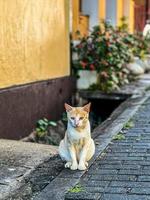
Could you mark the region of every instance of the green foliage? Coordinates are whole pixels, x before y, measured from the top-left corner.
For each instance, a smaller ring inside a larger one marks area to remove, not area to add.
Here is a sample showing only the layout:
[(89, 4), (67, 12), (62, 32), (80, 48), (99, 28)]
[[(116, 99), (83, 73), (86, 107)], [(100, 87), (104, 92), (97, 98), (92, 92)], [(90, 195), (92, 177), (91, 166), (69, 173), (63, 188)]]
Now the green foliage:
[(67, 114), (66, 112), (63, 112), (62, 117), (62, 121), (67, 122), (68, 121)]
[(125, 33), (124, 36), (123, 41), (124, 39), (124, 41), (128, 46), (131, 50), (133, 55), (142, 59), (144, 59), (145, 55), (148, 54), (149, 43), (147, 41), (143, 36), (142, 33), (133, 34)]
[(149, 54), (150, 54), (150, 32), (149, 32), (144, 39), (145, 39), (145, 44), (146, 42), (147, 48), (146, 53)]
[(128, 28), (127, 17), (123, 16), (120, 20), (121, 20), (121, 25), (117, 28), (121, 31), (128, 31)]
[(120, 133), (119, 133), (113, 137), (113, 140), (124, 140), (125, 138), (124, 134)]
[[(110, 92), (115, 89), (119, 89), (120, 86), (126, 83), (128, 83), (128, 76), (129, 72), (125, 66), (125, 62), (126, 63), (130, 62), (132, 58), (132, 54), (127, 44), (124, 43), (123, 38), (121, 34), (123, 34), (117, 29), (113, 28), (110, 24), (106, 23), (104, 23), (104, 30), (101, 30), (100, 26), (94, 26), (93, 30), (89, 36), (81, 38), (80, 43), (73, 48), (73, 51), (77, 53), (77, 55), (78, 59), (73, 63), (74, 69), (76, 71), (80, 69), (87, 70), (96, 70), (99, 74), (98, 78), (97, 87), (101, 90), (105, 92)], [(91, 87), (95, 87), (94, 85)]]
[(148, 52), (148, 44), (149, 44), (145, 38), (143, 38), (142, 34), (132, 34), (128, 33), (128, 25), (124, 16), (121, 20), (123, 24), (119, 27), (113, 27), (108, 23), (104, 23), (103, 29), (99, 26), (95, 26), (89, 36), (84, 36), (86, 37), (80, 38), (79, 44), (74, 47), (72, 45), (73, 52), (77, 53), (77, 59), (73, 62), (73, 66), (74, 74), (78, 74), (77, 73), (79, 69), (86, 70), (96, 70), (98, 73), (98, 80), (96, 85), (92, 85), (90, 89), (98, 89), (105, 92), (110, 92), (114, 90), (118, 89), (123, 85), (128, 83), (135, 78), (130, 74), (128, 68), (127, 70), (126, 64), (132, 61), (134, 56), (140, 57), (142, 60)]
[(129, 120), (124, 126), (125, 129), (128, 129), (134, 127), (134, 124), (132, 120)]
[(36, 124), (36, 129), (37, 137), (42, 138), (40, 137), (45, 137), (47, 135), (47, 131), (49, 126), (57, 126), (57, 123), (53, 121), (49, 121), (48, 119), (44, 118), (39, 120), (38, 120)]
[(79, 184), (76, 185), (76, 186), (70, 189), (69, 188), (69, 192), (74, 193), (78, 193), (84, 191), (85, 191), (83, 187)]

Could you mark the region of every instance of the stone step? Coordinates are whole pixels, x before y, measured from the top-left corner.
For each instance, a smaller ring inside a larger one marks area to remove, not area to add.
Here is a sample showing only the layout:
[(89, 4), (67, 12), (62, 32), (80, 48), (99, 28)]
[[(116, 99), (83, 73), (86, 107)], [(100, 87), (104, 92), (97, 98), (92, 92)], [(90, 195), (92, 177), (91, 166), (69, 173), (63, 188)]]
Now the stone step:
[(58, 157), (58, 152), (57, 147), (49, 145), (45, 145), (18, 141), (0, 139), (0, 200), (11, 199), (29, 199), (33, 194), (33, 192), (37, 192), (51, 182), (60, 171), (62, 167), (62, 161)]

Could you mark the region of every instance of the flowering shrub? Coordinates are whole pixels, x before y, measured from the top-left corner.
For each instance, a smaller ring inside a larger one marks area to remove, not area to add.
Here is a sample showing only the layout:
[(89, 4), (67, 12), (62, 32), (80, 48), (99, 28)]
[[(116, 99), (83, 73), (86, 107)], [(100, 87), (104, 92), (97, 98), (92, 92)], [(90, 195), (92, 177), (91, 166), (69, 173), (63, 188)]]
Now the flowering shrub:
[(145, 55), (146, 54), (148, 53), (149, 43), (147, 39), (145, 39), (141, 33), (133, 34), (135, 35), (131, 34), (130, 34), (126, 32), (125, 34), (124, 32), (124, 36), (123, 39), (124, 43), (126, 43), (131, 50), (134, 56), (139, 57), (141, 59), (143, 59)]
[(108, 24), (104, 23), (105, 30), (103, 32), (99, 26), (94, 27), (93, 30), (89, 36), (82, 38), (81, 39), (79, 44), (74, 47), (73, 51), (77, 53), (78, 60), (74, 61), (74, 69), (75, 71), (79, 69), (86, 70), (96, 70), (98, 73), (98, 88), (103, 91), (108, 92), (119, 88), (119, 86), (123, 84), (128, 82), (128, 74), (129, 74), (127, 69), (124, 64), (130, 62), (132, 57), (132, 53), (128, 47), (128, 46), (124, 41), (123, 33), (114, 28)]
[(141, 58), (139, 59), (144, 59), (145, 54), (148, 54), (149, 48), (149, 44), (150, 40), (142, 36), (142, 34), (129, 34), (127, 30), (128, 29), (125, 17), (122, 20), (122, 26), (115, 28), (110, 25), (111, 24), (104, 23), (104, 30), (101, 29), (100, 26), (95, 26), (92, 31), (90, 35), (85, 37), (81, 38), (79, 44), (73, 47), (73, 52), (77, 53), (77, 59), (73, 61), (73, 68), (76, 75), (79, 69), (86, 70), (97, 70), (98, 74), (97, 84), (91, 86), (91, 89), (99, 89), (105, 92), (110, 92), (115, 89), (119, 89), (120, 86), (134, 79), (133, 75), (131, 75), (126, 67), (126, 64), (132, 61), (135, 56)]

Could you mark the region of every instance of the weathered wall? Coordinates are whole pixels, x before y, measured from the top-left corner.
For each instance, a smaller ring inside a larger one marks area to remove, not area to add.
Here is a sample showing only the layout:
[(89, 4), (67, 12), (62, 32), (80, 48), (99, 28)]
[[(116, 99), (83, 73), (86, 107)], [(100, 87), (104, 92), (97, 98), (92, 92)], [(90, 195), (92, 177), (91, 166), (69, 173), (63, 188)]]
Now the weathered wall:
[(69, 0), (0, 0), (0, 88), (4, 88), (9, 86), (21, 84), (58, 77), (69, 75), (69, 38), (68, 34), (69, 30), (69, 13)]
[(0, 138), (14, 139), (18, 139), (26, 136), (30, 134), (35, 127), (37, 120), (41, 119), (45, 117), (51, 120), (57, 120), (61, 119), (61, 115), (64, 110), (64, 102), (70, 103), (69, 101), (71, 98), (73, 92), (75, 92), (75, 79), (69, 76), (61, 78), (52, 79), (45, 81), (36, 82), (31, 84), (27, 84), (22, 86), (5, 89), (0, 90)]

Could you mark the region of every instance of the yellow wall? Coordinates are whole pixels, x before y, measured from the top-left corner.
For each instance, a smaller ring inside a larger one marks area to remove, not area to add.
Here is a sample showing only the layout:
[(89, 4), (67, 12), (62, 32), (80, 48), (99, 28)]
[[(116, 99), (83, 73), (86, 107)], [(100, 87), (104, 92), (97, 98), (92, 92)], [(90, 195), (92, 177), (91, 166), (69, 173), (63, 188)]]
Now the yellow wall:
[(103, 21), (105, 18), (106, 12), (105, 14), (106, 8), (106, 0), (100, 0), (98, 1), (99, 7), (98, 5), (99, 9), (99, 15), (100, 23), (102, 19)]
[(134, 31), (134, 0), (123, 0), (123, 16), (126, 16), (127, 17), (127, 21), (129, 26), (129, 30), (132, 34)]
[[(119, 26), (121, 25), (121, 21), (120, 19), (124, 16), (126, 16), (128, 21), (129, 26), (129, 30), (132, 34), (134, 31), (134, 0), (118, 0), (116, 1), (117, 11), (116, 16), (117, 20), (116, 18), (117, 24), (115, 25)], [(106, 8), (106, 0), (99, 0), (99, 19), (102, 20), (100, 19), (105, 19), (106, 13), (105, 14)]]
[(72, 35), (73, 39), (77, 39), (78, 37), (76, 33), (79, 29), (79, 14), (80, 16), (79, 9), (79, 0), (72, 0), (72, 18), (73, 16), (72, 25)]
[(130, 0), (130, 6), (129, 10), (130, 8), (129, 13), (129, 30), (132, 34), (134, 31), (134, 1), (132, 0)]
[(38, 80), (42, 80), (69, 75), (69, 6), (69, 0), (0, 0), (0, 88), (37, 81)]
[(117, 26), (120, 26), (121, 24), (121, 20), (120, 20), (123, 16), (123, 0), (117, 0)]

